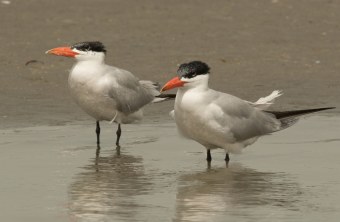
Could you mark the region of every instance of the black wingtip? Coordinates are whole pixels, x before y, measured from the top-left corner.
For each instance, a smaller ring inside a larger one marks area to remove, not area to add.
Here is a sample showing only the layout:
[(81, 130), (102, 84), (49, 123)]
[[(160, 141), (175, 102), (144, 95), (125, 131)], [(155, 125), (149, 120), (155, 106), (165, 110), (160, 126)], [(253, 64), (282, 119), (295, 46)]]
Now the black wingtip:
[(265, 111), (272, 114), (278, 119), (286, 118), (287, 117), (298, 116), (307, 114), (317, 112), (331, 109), (335, 109), (337, 107), (326, 107), (322, 108), (308, 109), (303, 110), (285, 111), (281, 112), (275, 111)]
[(176, 94), (163, 94), (165, 93), (161, 94), (155, 97), (160, 98), (171, 99), (175, 99), (176, 98)]

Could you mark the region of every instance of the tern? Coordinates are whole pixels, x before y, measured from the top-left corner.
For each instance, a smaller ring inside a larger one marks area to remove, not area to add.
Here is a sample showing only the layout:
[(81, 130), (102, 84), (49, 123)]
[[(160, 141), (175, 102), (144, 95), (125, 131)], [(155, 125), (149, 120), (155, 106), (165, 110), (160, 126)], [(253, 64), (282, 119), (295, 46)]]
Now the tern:
[(157, 102), (166, 99), (159, 97), (160, 93), (157, 84), (153, 82), (144, 80), (140, 80), (128, 71), (105, 64), (105, 59), (106, 51), (105, 47), (101, 42), (95, 41), (77, 43), (71, 46), (52, 48), (45, 53), (54, 55), (75, 58), (76, 62), (70, 72), (68, 80), (69, 88), (72, 96), (76, 103), (88, 114), (96, 120), (96, 126), (97, 144), (100, 145), (100, 121), (108, 121), (118, 123), (118, 128), (116, 132), (117, 137), (116, 142), (118, 148), (121, 134), (121, 124), (131, 123), (141, 119), (143, 115), (142, 107), (152, 102)]
[(180, 65), (177, 72), (178, 76), (172, 79), (165, 84), (161, 90), (161, 92), (178, 87), (174, 106), (174, 110), (170, 112), (176, 123), (179, 133), (185, 137), (196, 141), (205, 147), (207, 151), (207, 160), (209, 165), (212, 159), (210, 150), (218, 148), (222, 148), (226, 151), (225, 162), (230, 162), (229, 153), (240, 153), (243, 148), (254, 143), (260, 137), (289, 127), (296, 123), (299, 116), (310, 113), (335, 108), (331, 107), (312, 109), (288, 111), (279, 112), (266, 110), (281, 93), (280, 91), (275, 91), (267, 97), (260, 98), (257, 102), (253, 103), (241, 99), (232, 95), (213, 90), (208, 85), (210, 68), (206, 63), (199, 61), (195, 61), (186, 63)]

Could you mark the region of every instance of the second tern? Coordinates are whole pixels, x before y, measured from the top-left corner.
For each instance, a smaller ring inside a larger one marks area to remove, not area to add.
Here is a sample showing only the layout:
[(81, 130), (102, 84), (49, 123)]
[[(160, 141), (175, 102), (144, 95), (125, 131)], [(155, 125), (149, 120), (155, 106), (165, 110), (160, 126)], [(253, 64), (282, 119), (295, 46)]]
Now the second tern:
[(275, 91), (267, 97), (261, 98), (257, 102), (253, 103), (246, 101), (232, 95), (210, 89), (208, 84), (210, 69), (208, 65), (200, 61), (192, 61), (194, 62), (185, 63), (180, 66), (177, 72), (178, 76), (167, 82), (162, 89), (161, 92), (175, 88), (178, 88), (174, 108), (171, 114), (175, 120), (179, 133), (188, 138), (196, 141), (205, 147), (207, 151), (207, 160), (210, 165), (212, 159), (210, 150), (218, 148), (222, 148), (226, 151), (225, 162), (230, 162), (229, 153), (239, 153), (245, 147), (252, 144), (261, 136), (285, 129), (297, 122), (299, 116), (310, 113), (335, 108), (333, 107), (279, 112), (266, 110), (271, 104), (276, 97), (280, 96), (279, 92)]

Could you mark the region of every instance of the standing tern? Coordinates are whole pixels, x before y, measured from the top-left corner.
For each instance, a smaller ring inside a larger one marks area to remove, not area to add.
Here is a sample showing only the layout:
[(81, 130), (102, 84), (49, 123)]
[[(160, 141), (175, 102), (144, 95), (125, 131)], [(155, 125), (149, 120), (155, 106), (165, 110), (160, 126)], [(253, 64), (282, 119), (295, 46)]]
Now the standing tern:
[(60, 47), (49, 50), (45, 53), (60, 56), (75, 58), (76, 62), (69, 74), (68, 82), (70, 91), (73, 98), (82, 109), (96, 120), (96, 126), (97, 144), (100, 145), (100, 121), (104, 120), (118, 123), (116, 144), (118, 147), (121, 134), (121, 124), (131, 123), (142, 118), (143, 114), (142, 107), (149, 103), (164, 100), (164, 98), (157, 98), (160, 94), (157, 89), (158, 85), (150, 81), (140, 80), (131, 73), (125, 70), (121, 69), (105, 64), (106, 49), (102, 43), (97, 41), (91, 42), (83, 42), (77, 43), (69, 47)]
[(161, 92), (178, 87), (174, 108), (170, 114), (175, 120), (179, 133), (185, 137), (196, 141), (205, 147), (207, 151), (207, 159), (209, 166), (212, 159), (210, 149), (221, 148), (226, 151), (225, 162), (230, 162), (229, 153), (238, 153), (247, 146), (252, 144), (261, 136), (285, 129), (297, 122), (299, 116), (310, 113), (334, 108), (335, 107), (278, 112), (265, 110), (271, 105), (275, 98), (281, 95), (279, 91), (275, 91), (270, 95), (260, 99), (256, 102), (252, 103), (231, 95), (210, 89), (208, 85), (210, 69), (208, 65), (200, 61), (195, 61), (182, 64), (177, 71), (178, 77), (173, 78), (164, 85)]

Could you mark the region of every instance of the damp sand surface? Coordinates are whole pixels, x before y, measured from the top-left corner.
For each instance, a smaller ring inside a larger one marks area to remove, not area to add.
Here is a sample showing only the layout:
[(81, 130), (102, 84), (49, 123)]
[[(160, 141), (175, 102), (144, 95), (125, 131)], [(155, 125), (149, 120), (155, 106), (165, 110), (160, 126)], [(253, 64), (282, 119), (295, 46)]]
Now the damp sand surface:
[(99, 153), (95, 144), (94, 125), (87, 122), (80, 124), (57, 126), (43, 126), (0, 130), (1, 150), (0, 221), (180, 221), (321, 221), (337, 221), (340, 215), (340, 178), (339, 173), (340, 139), (338, 131), (340, 124), (340, 118), (336, 116), (314, 116), (303, 119), (296, 125), (287, 130), (263, 137), (240, 155), (231, 155), (231, 161), (227, 169), (224, 162), (224, 151), (214, 149), (211, 168), (207, 167), (204, 148), (197, 143), (178, 137), (174, 123), (170, 122), (153, 122), (137, 125), (128, 125), (123, 128), (120, 152), (116, 151), (113, 125), (102, 124), (102, 144)]

